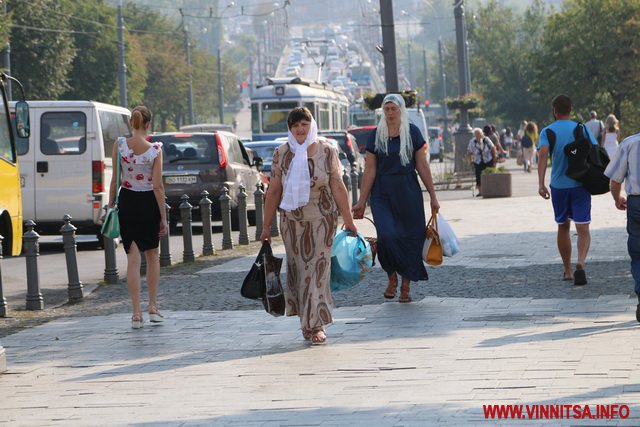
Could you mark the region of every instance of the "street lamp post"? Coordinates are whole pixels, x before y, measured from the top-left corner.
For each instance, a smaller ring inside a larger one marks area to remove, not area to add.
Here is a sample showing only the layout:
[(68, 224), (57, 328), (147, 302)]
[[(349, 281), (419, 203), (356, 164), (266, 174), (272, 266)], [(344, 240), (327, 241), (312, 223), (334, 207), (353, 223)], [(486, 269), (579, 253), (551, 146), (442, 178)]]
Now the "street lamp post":
[(393, 12), (393, 0), (380, 0), (380, 9), (382, 33), (383, 38), (381, 52), (384, 58), (386, 92), (398, 92), (398, 87), (397, 66), (396, 59), (395, 34)]
[(190, 56), (190, 47), (189, 40), (188, 29), (184, 22), (184, 15), (182, 10), (180, 7), (179, 11), (181, 15), (182, 20), (183, 34), (184, 40), (183, 40), (185, 52), (186, 59), (186, 63), (188, 68), (188, 104), (189, 124), (195, 123), (194, 115), (193, 102), (193, 83), (191, 67)]
[(219, 47), (217, 50), (217, 58), (218, 80), (218, 105), (219, 111), (220, 123), (224, 124), (224, 107), (223, 92), (224, 94), (223, 85), (222, 62), (221, 55), (221, 51)]
[[(456, 34), (456, 39), (458, 66), (459, 96), (463, 96), (469, 94), (469, 88), (467, 79), (469, 75), (467, 70), (468, 62), (466, 43), (466, 28), (464, 20), (464, 0), (455, 0), (454, 5), (454, 11)], [(455, 171), (459, 172), (470, 169), (469, 165), (464, 161), (466, 154), (466, 147), (471, 137), (471, 128), (468, 122), (468, 112), (466, 107), (463, 106), (459, 109), (460, 113), (460, 121), (458, 129), (455, 134)]]

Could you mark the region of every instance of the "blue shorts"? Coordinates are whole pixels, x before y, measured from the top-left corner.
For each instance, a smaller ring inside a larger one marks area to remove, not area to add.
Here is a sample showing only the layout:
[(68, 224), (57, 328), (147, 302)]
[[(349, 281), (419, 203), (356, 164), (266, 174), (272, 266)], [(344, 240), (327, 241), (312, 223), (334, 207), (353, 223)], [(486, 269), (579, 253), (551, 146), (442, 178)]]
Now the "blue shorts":
[(556, 224), (563, 224), (568, 220), (572, 220), (577, 224), (589, 224), (591, 220), (590, 214), (591, 212), (591, 194), (582, 186), (578, 187), (563, 189), (558, 189), (551, 187), (551, 193), (552, 203), (554, 210)]

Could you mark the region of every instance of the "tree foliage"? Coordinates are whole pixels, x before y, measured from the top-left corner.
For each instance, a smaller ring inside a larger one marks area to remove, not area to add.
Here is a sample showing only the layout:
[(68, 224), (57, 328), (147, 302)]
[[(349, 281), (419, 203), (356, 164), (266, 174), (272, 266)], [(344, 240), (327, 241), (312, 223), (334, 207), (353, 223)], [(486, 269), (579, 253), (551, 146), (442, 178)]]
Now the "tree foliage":
[(66, 13), (73, 17), (70, 21), (70, 26), (74, 31), (73, 36), (74, 40), (75, 54), (70, 72), (68, 76), (69, 88), (63, 96), (66, 99), (83, 99), (119, 104), (118, 90), (118, 52), (115, 8), (106, 7), (102, 2), (85, 1), (83, 2), (74, 2), (72, 8)]
[(500, 5), (495, 0), (491, 0), (485, 6), (481, 6), (469, 19), (470, 61), (473, 91), (482, 94), (484, 99), (483, 106), (486, 115), (513, 125), (525, 119), (541, 120), (549, 109), (532, 88), (534, 57), (539, 54), (541, 33), (544, 23), (544, 6), (541, 1), (537, 1), (522, 15), (516, 14), (513, 9)]
[(551, 15), (544, 33), (544, 48), (540, 53), (536, 69), (536, 82), (541, 92), (551, 96), (560, 93), (568, 94), (573, 100), (575, 114), (580, 118), (586, 117), (588, 110), (598, 110), (603, 115), (612, 112), (622, 121), (623, 129), (632, 130), (631, 125), (637, 126), (638, 104), (640, 97), (640, 38), (640, 3), (635, 0), (568, 0), (562, 12)]
[(75, 52), (69, 19), (66, 13), (69, 4), (67, 0), (10, 0), (8, 4), (8, 10), (12, 12), (13, 26), (10, 39), (11, 43), (11, 62), (12, 74), (22, 82), (29, 99), (55, 99), (59, 97), (70, 87), (67, 78), (73, 66), (73, 60)]

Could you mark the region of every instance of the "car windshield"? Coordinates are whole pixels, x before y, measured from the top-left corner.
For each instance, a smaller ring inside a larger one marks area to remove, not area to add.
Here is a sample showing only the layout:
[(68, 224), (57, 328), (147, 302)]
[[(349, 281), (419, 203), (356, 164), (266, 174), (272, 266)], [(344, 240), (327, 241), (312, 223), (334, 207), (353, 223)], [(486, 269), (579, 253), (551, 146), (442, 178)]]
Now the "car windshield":
[(247, 144), (246, 147), (254, 150), (258, 157), (262, 159), (263, 163), (271, 163), (273, 158), (274, 152), (278, 145), (259, 145)]
[(212, 135), (182, 135), (178, 136), (170, 135), (158, 135), (151, 138), (153, 142), (159, 141), (163, 143), (163, 163), (217, 163), (217, 148), (215, 142), (215, 137)]

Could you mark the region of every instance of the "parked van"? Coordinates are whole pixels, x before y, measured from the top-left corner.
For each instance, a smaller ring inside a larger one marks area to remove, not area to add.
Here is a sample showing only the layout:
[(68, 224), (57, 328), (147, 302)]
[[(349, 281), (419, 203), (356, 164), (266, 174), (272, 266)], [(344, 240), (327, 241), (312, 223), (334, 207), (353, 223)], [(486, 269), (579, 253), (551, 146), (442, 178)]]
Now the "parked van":
[[(31, 134), (29, 138), (17, 138), (17, 144), (24, 220), (33, 219), (36, 223), (38, 232), (44, 234), (59, 234), (64, 214), (69, 214), (79, 234), (100, 234), (101, 218), (104, 214), (103, 207), (107, 204), (112, 167), (111, 152), (117, 136), (131, 136), (129, 124), (130, 112), (126, 108), (89, 101), (29, 101), (30, 109)], [(11, 112), (16, 107), (13, 101), (10, 105)]]

